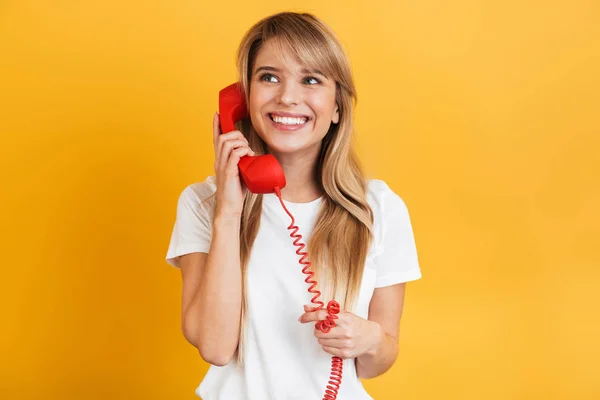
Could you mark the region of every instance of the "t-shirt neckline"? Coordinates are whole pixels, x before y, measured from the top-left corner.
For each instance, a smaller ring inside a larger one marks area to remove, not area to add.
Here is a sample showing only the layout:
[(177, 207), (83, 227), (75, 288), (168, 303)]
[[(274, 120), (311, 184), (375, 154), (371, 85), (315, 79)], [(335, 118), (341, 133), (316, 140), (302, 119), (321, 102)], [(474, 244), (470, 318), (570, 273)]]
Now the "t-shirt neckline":
[[(288, 207), (299, 209), (309, 209), (319, 205), (323, 201), (325, 194), (316, 199), (308, 202), (294, 202), (283, 199), (283, 203)], [(281, 207), (280, 201), (276, 194), (272, 193), (264, 194), (262, 199), (270, 204), (276, 204)]]

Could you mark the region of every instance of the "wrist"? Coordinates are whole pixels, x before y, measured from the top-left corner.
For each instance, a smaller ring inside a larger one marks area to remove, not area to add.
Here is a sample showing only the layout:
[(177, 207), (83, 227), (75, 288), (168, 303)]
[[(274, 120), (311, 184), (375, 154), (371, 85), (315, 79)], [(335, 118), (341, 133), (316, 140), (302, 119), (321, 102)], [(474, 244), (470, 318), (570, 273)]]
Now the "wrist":
[(241, 212), (236, 212), (224, 210), (217, 209), (215, 213), (215, 221), (233, 221), (240, 220), (241, 218)]
[(213, 224), (216, 229), (231, 227), (239, 227), (241, 223), (241, 215), (239, 214), (223, 212), (217, 212), (215, 216)]
[(364, 353), (369, 356), (376, 356), (385, 338), (385, 335), (379, 323), (371, 321), (373, 324), (373, 339), (374, 337), (373, 343), (369, 349)]

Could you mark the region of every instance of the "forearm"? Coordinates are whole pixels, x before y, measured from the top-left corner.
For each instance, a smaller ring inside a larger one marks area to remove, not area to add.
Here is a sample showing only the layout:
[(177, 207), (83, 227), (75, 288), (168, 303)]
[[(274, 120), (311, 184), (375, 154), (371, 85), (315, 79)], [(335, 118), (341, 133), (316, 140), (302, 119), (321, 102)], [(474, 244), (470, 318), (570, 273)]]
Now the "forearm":
[(398, 344), (397, 339), (382, 332), (382, 338), (376, 348), (356, 358), (355, 363), (358, 377), (360, 378), (367, 379), (374, 378), (384, 373), (392, 366), (396, 359), (398, 354)]
[(239, 340), (242, 293), (239, 251), (239, 232), (240, 226), (239, 217), (216, 216), (214, 223), (213, 237), (202, 277), (194, 297), (186, 312), (187, 323), (192, 325), (196, 340), (196, 345), (205, 361), (218, 365), (227, 363), (234, 353)]

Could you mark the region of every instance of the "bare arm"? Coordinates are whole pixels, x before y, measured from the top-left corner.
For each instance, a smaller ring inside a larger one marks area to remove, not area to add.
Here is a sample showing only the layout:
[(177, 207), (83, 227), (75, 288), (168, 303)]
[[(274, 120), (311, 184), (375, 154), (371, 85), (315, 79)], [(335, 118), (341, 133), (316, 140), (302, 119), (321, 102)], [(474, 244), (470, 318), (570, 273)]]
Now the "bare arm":
[(183, 283), (182, 298), (182, 328), (185, 338), (198, 349), (201, 356), (208, 363), (220, 366), (228, 364), (234, 356), (239, 341), (242, 295), (242, 284), (240, 260), (240, 224), (246, 190), (242, 188), (239, 176), (238, 164), (241, 157), (255, 154), (249, 147), (247, 140), (240, 131), (234, 131), (221, 135), (218, 116), (216, 113), (213, 119), (213, 141), (215, 148), (215, 168), (217, 183), (217, 204), (212, 229), (211, 245), (208, 253), (192, 253), (179, 257)]
[(238, 344), (240, 328), (241, 302), (241, 275), (239, 253), (239, 237), (240, 221), (239, 217), (222, 216), (216, 218), (213, 233), (213, 239), (209, 253), (193, 253), (180, 257), (183, 284), (182, 299), (182, 330), (187, 340), (199, 350), (200, 354), (205, 361), (215, 365), (225, 365), (232, 359)]
[(405, 288), (406, 284), (403, 283), (375, 289), (371, 300), (368, 319), (379, 324), (382, 331), (382, 339), (377, 347), (374, 351), (361, 355), (356, 358), (356, 364), (357, 374), (359, 378), (374, 378), (384, 373), (392, 366), (396, 359), (398, 354), (398, 344), (400, 323), (404, 301)]

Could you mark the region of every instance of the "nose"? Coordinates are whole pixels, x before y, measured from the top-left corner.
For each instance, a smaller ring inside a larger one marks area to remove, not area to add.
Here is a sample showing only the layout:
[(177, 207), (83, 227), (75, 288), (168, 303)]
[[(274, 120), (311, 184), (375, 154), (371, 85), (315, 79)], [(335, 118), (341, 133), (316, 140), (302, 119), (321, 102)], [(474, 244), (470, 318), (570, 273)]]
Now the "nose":
[(300, 85), (290, 79), (283, 82), (279, 87), (278, 102), (287, 106), (297, 105), (301, 102), (302, 94)]

